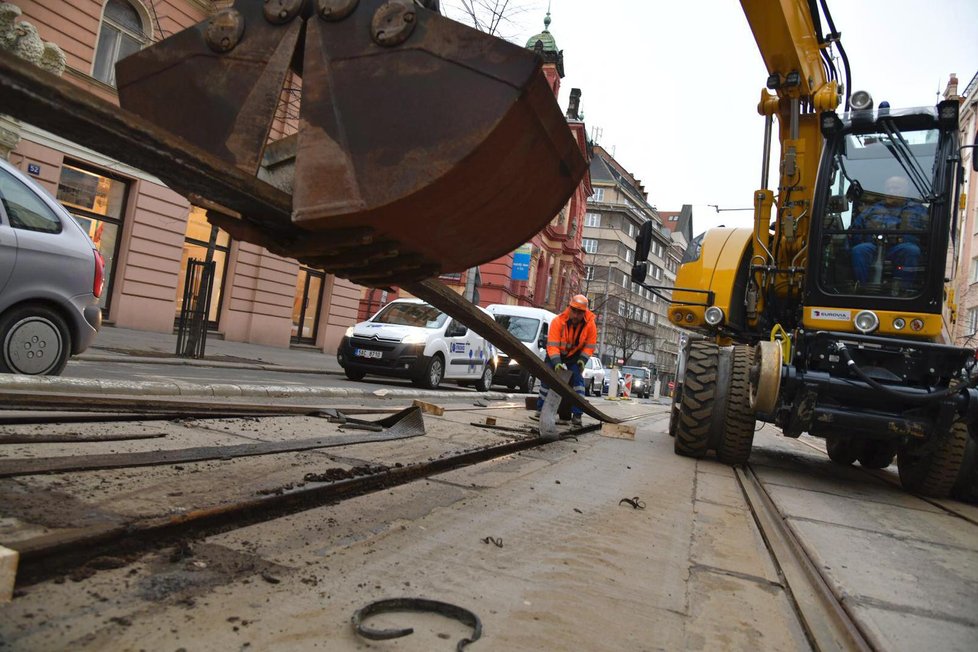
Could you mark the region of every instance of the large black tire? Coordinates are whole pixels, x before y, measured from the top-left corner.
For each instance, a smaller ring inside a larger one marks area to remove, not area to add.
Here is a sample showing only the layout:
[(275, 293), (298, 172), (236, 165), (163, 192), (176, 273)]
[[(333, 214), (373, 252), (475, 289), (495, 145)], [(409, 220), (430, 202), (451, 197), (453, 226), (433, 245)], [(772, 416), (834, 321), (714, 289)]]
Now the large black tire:
[(914, 441), (903, 444), (898, 448), (898, 470), (902, 486), (909, 491), (930, 497), (943, 498), (948, 496), (957, 479), (965, 454), (965, 450), (969, 436), (966, 424), (959, 422), (953, 425), (948, 435), (935, 442), (920, 442)]
[(443, 379), (445, 369), (443, 360), (439, 354), (432, 356), (421, 375), (415, 379), (417, 384), (423, 388), (432, 389), (437, 389)]
[(734, 465), (746, 463), (750, 457), (756, 420), (753, 410), (750, 405), (749, 378), (753, 357), (752, 347), (744, 345), (734, 346), (725, 418), (716, 450), (718, 459), (724, 463)]
[(964, 459), (957, 479), (951, 493), (954, 498), (971, 503), (978, 503), (978, 442), (973, 438), (969, 438), (966, 447)]
[(861, 449), (858, 453), (857, 458), (861, 466), (870, 469), (882, 469), (888, 467), (893, 461), (896, 455), (897, 449), (896, 445), (892, 442), (886, 441), (869, 440), (862, 443)]
[(492, 380), (494, 373), (491, 365), (487, 364), (484, 368), (482, 375), (479, 380), (475, 384), (475, 389), (480, 392), (486, 392), (490, 391), (492, 384)]
[(681, 405), (682, 387), (681, 382), (674, 390), (673, 395), (671, 399), (669, 427), (668, 434), (672, 437), (676, 437), (676, 430), (678, 426)]
[(702, 458), (708, 452), (711, 421), (715, 405), (714, 399), (717, 386), (717, 370), (719, 349), (715, 343), (704, 341), (694, 341), (690, 345), (683, 384), (683, 389), (675, 432), (674, 450), (676, 454), (689, 457)]
[(858, 457), (860, 450), (860, 446), (858, 442), (852, 438), (835, 435), (828, 435), (826, 438), (826, 445), (827, 453), (831, 461), (842, 466), (849, 466), (853, 464)]
[(363, 379), (366, 375), (366, 373), (362, 371), (349, 368), (344, 368), (344, 373), (346, 377), (350, 380), (355, 381), (359, 381)]
[(47, 307), (39, 305), (24, 305), (11, 310), (0, 319), (0, 372), (33, 375), (60, 375), (66, 365), (72, 349), (70, 333), (64, 319), (55, 311)]

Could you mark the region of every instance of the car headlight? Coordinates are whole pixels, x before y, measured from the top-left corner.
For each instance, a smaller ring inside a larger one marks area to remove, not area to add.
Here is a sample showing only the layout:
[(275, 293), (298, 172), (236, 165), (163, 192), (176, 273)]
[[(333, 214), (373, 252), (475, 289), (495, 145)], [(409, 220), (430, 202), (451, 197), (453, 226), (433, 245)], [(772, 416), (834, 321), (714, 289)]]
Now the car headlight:
[(347, 328), (344, 335), (347, 339), (353, 337), (354, 333), (354, 327), (352, 326)]
[(879, 325), (879, 318), (874, 312), (867, 310), (858, 312), (854, 320), (854, 325), (857, 330), (862, 333), (865, 334), (873, 332)]
[(415, 333), (406, 335), (401, 341), (404, 344), (424, 344), (428, 338), (425, 334)]
[(508, 363), (511, 367), (512, 366), (518, 365), (518, 361), (516, 359), (510, 358)]

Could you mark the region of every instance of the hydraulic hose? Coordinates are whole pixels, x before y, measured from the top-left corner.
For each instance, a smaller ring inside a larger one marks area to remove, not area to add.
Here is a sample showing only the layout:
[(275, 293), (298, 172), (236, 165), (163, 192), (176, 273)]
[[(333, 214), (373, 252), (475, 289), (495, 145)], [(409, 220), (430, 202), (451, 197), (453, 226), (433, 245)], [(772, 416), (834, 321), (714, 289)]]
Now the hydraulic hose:
[(966, 384), (948, 388), (944, 390), (928, 393), (923, 395), (906, 393), (886, 386), (871, 378), (860, 369), (853, 360), (845, 344), (839, 342), (836, 349), (844, 358), (848, 368), (859, 378), (876, 390), (912, 404), (925, 404), (941, 400), (959, 393), (963, 390), (973, 386), (973, 384)]

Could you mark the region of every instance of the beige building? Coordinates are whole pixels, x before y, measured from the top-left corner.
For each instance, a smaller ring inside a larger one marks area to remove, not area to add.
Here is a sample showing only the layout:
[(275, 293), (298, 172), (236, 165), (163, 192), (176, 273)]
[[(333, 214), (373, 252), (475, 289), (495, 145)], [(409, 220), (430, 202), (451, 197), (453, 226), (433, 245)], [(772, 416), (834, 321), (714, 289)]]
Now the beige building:
[[(300, 265), (297, 261), (276, 256), (259, 247), (234, 241), (205, 222), (203, 211), (163, 185), (150, 170), (138, 170), (25, 123), (4, 119), (0, 124), (0, 137), (8, 159), (54, 194), (88, 230), (107, 263), (106, 290), (102, 296), (104, 320), (111, 325), (148, 331), (171, 332), (181, 307), (187, 260), (205, 258), (210, 244), (217, 271), (209, 316), (211, 328), (230, 340), (275, 346), (308, 345), (332, 354), (347, 327), (355, 321), (361, 287)], [(14, 3), (21, 13), (15, 20), (33, 24), (41, 41), (56, 44), (64, 54), (63, 78), (104, 99), (118, 103), (114, 77), (114, 62), (126, 55), (203, 20), (216, 8), (229, 3), (198, 0), (20, 0)], [(289, 111), (298, 81), (287, 83), (273, 139), (295, 131), (294, 111)]]
[[(972, 167), (977, 154), (972, 147), (965, 147), (961, 150), (962, 164), (965, 174), (965, 181), (961, 189), (966, 200), (959, 215), (960, 223), (959, 235), (961, 244), (958, 262), (956, 295), (957, 305), (957, 319), (953, 333), (953, 343), (959, 346), (978, 347), (978, 196), (978, 175)], [(944, 94), (948, 98), (958, 97), (960, 101), (960, 144), (966, 146), (975, 144), (978, 131), (978, 74), (976, 74), (962, 93), (958, 94), (958, 79), (953, 75)]]

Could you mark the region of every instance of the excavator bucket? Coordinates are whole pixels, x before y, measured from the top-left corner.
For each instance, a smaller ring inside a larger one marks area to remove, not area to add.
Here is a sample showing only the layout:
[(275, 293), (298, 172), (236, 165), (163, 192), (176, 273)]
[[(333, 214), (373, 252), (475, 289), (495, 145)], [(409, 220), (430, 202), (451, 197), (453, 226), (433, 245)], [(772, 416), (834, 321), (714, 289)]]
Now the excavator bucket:
[[(120, 62), (117, 74), (122, 105), (231, 164), (254, 174), (262, 158), (289, 68), (301, 78), (299, 125), (292, 183), (292, 224), (299, 234), (289, 255), (364, 284), (386, 284), (466, 269), (509, 253), (538, 232), (564, 207), (588, 166), (533, 52), (469, 28), (405, 0), (238, 0), (234, 8)], [(263, 246), (261, 228), (238, 230)], [(362, 229), (370, 234), (366, 239), (330, 238)]]

